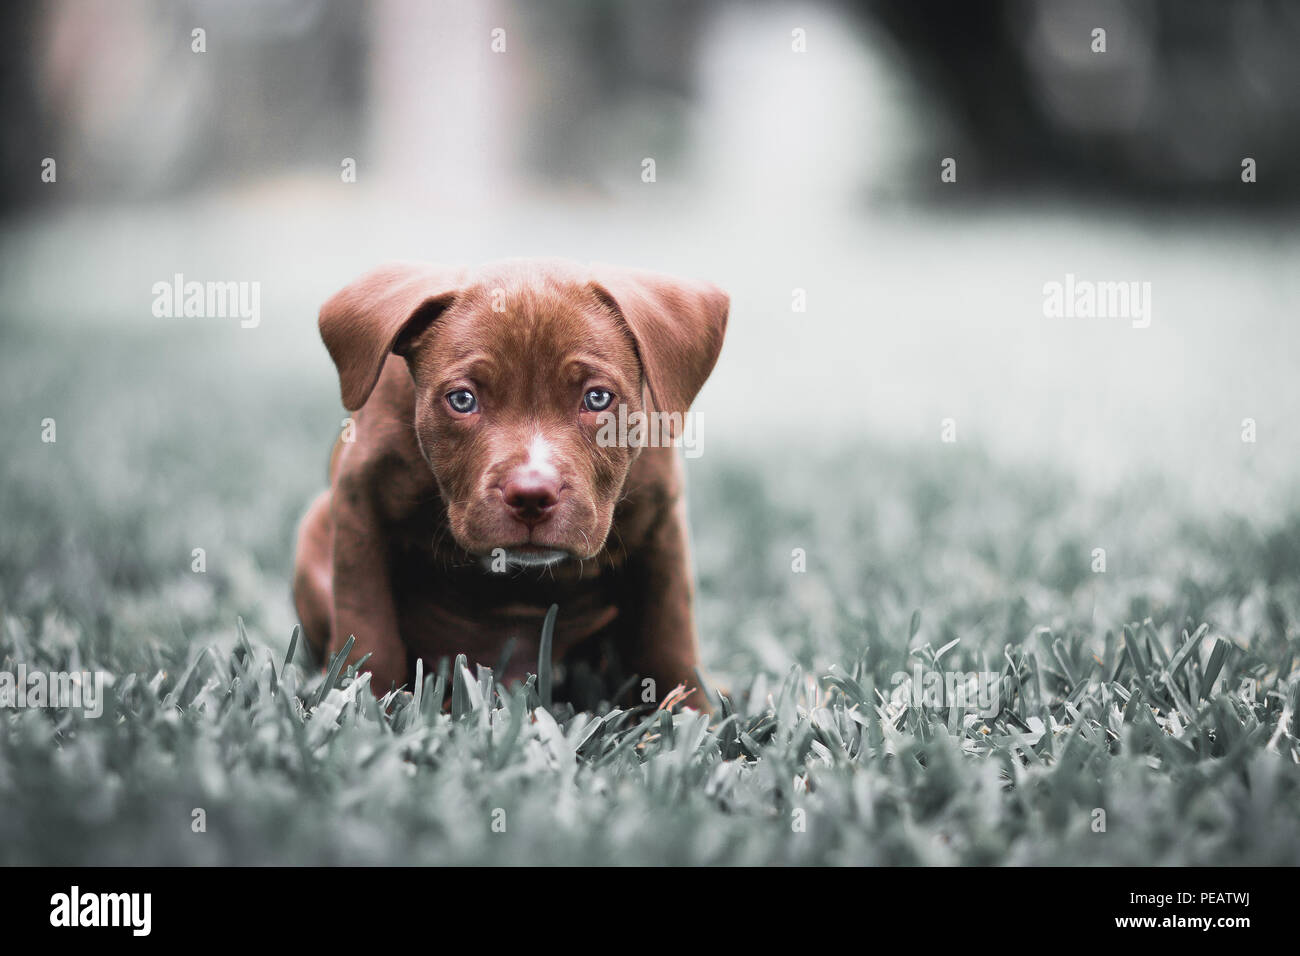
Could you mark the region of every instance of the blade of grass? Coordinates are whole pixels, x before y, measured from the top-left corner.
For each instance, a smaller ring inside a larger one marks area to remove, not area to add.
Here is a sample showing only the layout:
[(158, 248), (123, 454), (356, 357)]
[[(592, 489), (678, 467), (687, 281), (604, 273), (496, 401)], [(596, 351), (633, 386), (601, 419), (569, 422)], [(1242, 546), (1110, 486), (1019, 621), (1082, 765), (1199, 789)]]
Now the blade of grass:
[(1222, 668), (1228, 650), (1230, 646), (1223, 638), (1218, 638), (1206, 666), (1199, 690), (1199, 698), (1203, 700), (1207, 698), (1212, 687)]
[(300, 627), (296, 625), (292, 629), (291, 637), (282, 668), (281, 672), (287, 669), (293, 662), (300, 634)]
[(539, 649), (538, 674), (538, 691), (542, 706), (549, 710), (552, 705), (552, 686), (553, 676), (552, 647), (555, 624), (559, 608), (558, 604), (552, 604), (546, 614), (542, 627)]
[(354, 635), (350, 635), (342, 648), (331, 659), (326, 677), (319, 687), (313, 700), (313, 707), (319, 706), (329, 691), (333, 689), (345, 662), (356, 640)]

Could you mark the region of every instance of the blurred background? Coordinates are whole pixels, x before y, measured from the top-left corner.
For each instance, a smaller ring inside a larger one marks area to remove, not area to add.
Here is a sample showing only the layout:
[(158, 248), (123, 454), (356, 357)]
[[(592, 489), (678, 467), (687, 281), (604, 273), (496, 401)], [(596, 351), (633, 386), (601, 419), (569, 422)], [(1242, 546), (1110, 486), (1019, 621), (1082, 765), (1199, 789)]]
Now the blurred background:
[[(703, 575), (735, 558), (726, 503), (772, 495), (785, 507), (860, 508), (915, 486), (934, 521), (980, 509), (1006, 481), (964, 486), (965, 463), (924, 484), (919, 460), (984, 461), (1055, 488), (1042, 520), (1092, 502), (1076, 527), (1085, 568), (1091, 532), (1124, 496), (1153, 522), (1166, 512), (1269, 529), (1295, 508), (1300, 392), (1295, 386), (1300, 290), (1300, 5), (1264, 0), (1099, 0), (1095, 2), (687, 2), (324, 0), (54, 0), (4, 5), (0, 78), (6, 137), (0, 161), (0, 390), (6, 406), (3, 511), (11, 524), (0, 572), (11, 608), (74, 593), (93, 614), (130, 622), (132, 594), (177, 569), (163, 590), (182, 621), (224, 594), (223, 621), (236, 610), (288, 634), (287, 572), (295, 519), (324, 478), (325, 458), (342, 416), (332, 367), (314, 329), (318, 304), (360, 272), (391, 258), (471, 263), (508, 256), (555, 255), (615, 262), (711, 279), (733, 293), (732, 319), (721, 362), (699, 401), (705, 453), (690, 469), (720, 510), (703, 516)], [(260, 283), (261, 323), (154, 316), (152, 286), (180, 272), (188, 280)], [(1150, 327), (1115, 318), (1045, 318), (1043, 286), (1066, 278), (1151, 283)], [(889, 509), (869, 517), (898, 541), (916, 540), (916, 515), (891, 525)], [(214, 573), (200, 585), (184, 573), (198, 544), (207, 546)], [(792, 543), (776, 525), (765, 561), (784, 569)], [(732, 605), (706, 590), (706, 614), (722, 620)], [(58, 445), (39, 442), (44, 418), (57, 420)], [(956, 448), (940, 443), (943, 420), (955, 423)], [(1243, 420), (1255, 421), (1257, 441), (1242, 442)], [(941, 179), (943, 160), (955, 159), (955, 182)]]

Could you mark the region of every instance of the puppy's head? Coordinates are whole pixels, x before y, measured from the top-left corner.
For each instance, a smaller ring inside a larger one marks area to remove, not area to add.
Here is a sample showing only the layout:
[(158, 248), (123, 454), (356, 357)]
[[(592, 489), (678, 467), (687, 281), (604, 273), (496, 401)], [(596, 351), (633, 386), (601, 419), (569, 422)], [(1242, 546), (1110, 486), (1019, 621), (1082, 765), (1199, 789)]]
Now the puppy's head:
[(414, 421), (417, 437), (446, 504), (452, 534), (462, 549), (489, 560), (503, 552), (515, 564), (547, 564), (567, 557), (592, 558), (603, 548), (623, 486), (639, 448), (605, 438), (618, 430), (605, 427), (611, 416), (653, 411), (684, 414), (718, 359), (728, 311), (728, 296), (712, 285), (615, 267), (523, 260), (490, 265), (474, 272), (419, 264), (394, 264), (368, 274), (328, 300), (320, 314), (320, 332), (339, 372), (344, 405), (351, 411), (364, 405), (390, 352), (406, 358), (416, 390)]

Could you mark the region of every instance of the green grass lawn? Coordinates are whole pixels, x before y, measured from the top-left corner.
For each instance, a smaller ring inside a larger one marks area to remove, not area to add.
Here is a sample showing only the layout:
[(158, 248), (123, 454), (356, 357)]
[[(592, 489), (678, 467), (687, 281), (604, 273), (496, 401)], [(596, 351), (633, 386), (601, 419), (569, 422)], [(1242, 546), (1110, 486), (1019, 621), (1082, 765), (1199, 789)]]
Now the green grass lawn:
[[(293, 621), (288, 593), (294, 523), (321, 484), (339, 409), (323, 350), (317, 373), (285, 373), (232, 345), (231, 330), (160, 334), (14, 330), (0, 333), (6, 429), (0, 490), (0, 669), (106, 670), (113, 678), (102, 718), (37, 708), (0, 710), (0, 863), (379, 863), (1300, 864), (1300, 687), (1292, 666), (1300, 644), (1300, 512), (1283, 510), (1267, 519), (1198, 513), (1180, 502), (1177, 484), (1141, 479), (1106, 497), (1087, 495), (1051, 466), (1010, 470), (966, 445), (887, 446), (853, 435), (833, 448), (801, 447), (795, 434), (756, 448), (728, 439), (724, 423), (711, 419), (708, 453), (689, 464), (701, 636), (708, 673), (721, 697), (713, 725), (695, 714), (542, 707), (539, 687), (499, 688), (476, 662), (445, 668), (383, 712), (351, 672), (326, 679), (287, 657)], [(928, 700), (893, 700), (894, 675), (914, 669), (996, 673), (996, 712), (984, 717)], [(41, 442), (41, 419), (56, 419), (57, 442)], [(205, 549), (207, 572), (191, 571), (193, 548)], [(1106, 572), (1093, 572), (1094, 548), (1106, 549)], [(792, 571), (793, 549), (806, 552), (807, 571)]]

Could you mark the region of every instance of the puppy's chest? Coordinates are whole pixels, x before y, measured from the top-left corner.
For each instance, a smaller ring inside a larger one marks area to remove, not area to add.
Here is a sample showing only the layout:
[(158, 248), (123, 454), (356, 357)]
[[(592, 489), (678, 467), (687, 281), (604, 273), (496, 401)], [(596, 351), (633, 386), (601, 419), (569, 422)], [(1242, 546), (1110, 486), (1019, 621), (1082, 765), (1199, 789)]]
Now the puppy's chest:
[(512, 647), (510, 673), (522, 677), (522, 670), (535, 670), (543, 618), (552, 603), (560, 606), (554, 637), (554, 655), (558, 659), (596, 636), (616, 631), (627, 619), (621, 570), (613, 568), (597, 569), (592, 566), (563, 565), (545, 569), (533, 568), (495, 573), (476, 565), (444, 566), (417, 560), (395, 569), (393, 581), (402, 639), (411, 651), (433, 665), (441, 658), (464, 652), (473, 661), (493, 667), (508, 646)]

